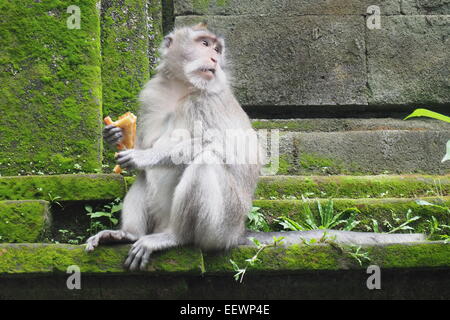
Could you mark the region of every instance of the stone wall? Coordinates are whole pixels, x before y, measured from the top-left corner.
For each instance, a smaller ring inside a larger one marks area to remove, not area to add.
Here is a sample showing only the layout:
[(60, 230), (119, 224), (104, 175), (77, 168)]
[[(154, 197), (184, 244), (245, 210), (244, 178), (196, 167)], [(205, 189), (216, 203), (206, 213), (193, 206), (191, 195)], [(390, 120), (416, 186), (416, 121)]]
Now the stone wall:
[[(450, 42), (447, 35), (450, 24), (450, 1), (380, 0), (371, 1), (367, 0), (312, 1), (304, 0), (276, 1), (237, 1), (227, 0), (207, 1), (181, 0), (175, 2), (176, 25), (187, 25), (200, 21), (206, 21), (210, 27), (226, 37), (236, 80), (236, 91), (241, 102), (250, 106), (310, 106), (409, 106), (413, 105), (448, 106), (450, 102), (449, 63)], [(370, 5), (377, 5), (380, 9), (380, 29), (370, 29), (366, 26), (368, 17), (367, 10)]]

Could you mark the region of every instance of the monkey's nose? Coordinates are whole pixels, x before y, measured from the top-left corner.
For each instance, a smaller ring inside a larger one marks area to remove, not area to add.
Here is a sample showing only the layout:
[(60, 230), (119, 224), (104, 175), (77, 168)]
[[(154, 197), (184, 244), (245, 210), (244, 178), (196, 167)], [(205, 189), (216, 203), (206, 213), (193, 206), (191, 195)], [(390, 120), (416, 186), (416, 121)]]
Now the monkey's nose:
[(217, 63), (217, 60), (215, 58), (211, 58), (211, 60), (213, 63)]

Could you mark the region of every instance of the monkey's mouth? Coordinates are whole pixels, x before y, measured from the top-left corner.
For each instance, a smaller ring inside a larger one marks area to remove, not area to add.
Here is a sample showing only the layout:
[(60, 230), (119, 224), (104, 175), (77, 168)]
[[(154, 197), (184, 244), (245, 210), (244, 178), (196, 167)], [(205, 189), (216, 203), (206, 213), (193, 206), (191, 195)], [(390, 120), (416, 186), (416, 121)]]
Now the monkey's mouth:
[(203, 67), (198, 70), (201, 73), (212, 75), (214, 75), (216, 71), (214, 68), (211, 68)]

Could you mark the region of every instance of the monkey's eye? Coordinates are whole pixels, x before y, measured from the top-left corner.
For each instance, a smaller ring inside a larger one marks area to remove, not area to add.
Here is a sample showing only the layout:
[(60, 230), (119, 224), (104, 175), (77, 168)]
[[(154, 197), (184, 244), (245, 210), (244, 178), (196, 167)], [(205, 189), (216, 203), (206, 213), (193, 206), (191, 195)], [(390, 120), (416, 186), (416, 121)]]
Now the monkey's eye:
[(218, 53), (220, 54), (221, 52), (222, 51), (218, 48), (220, 47), (216, 47), (214, 50)]
[(208, 47), (209, 46), (209, 42), (207, 40), (203, 40), (202, 43), (204, 46)]

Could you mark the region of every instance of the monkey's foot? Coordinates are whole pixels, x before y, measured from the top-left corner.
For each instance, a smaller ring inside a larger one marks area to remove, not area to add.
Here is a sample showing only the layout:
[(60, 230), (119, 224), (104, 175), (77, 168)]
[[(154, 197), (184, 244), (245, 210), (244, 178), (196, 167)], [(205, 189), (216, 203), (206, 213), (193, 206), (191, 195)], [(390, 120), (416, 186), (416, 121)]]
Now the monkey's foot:
[(135, 271), (139, 269), (143, 271), (148, 263), (150, 258), (150, 256), (153, 251), (151, 246), (147, 245), (147, 240), (143, 237), (136, 242), (129, 251), (128, 256), (124, 264), (126, 268), (131, 271)]
[(90, 237), (87, 241), (85, 250), (89, 252), (94, 250), (99, 244), (114, 243), (121, 243), (134, 242), (139, 238), (129, 233), (121, 230), (105, 230), (100, 232), (94, 236)]

